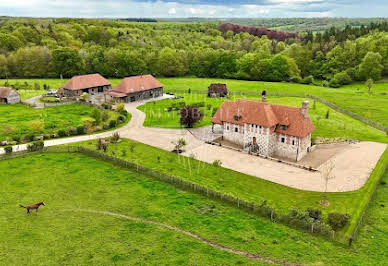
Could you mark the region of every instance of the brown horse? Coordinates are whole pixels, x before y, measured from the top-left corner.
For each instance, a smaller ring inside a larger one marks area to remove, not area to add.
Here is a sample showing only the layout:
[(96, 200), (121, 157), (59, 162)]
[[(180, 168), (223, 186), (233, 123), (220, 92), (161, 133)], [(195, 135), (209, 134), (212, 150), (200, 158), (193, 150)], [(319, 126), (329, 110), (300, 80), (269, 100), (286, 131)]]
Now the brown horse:
[(21, 208), (26, 208), (27, 210), (27, 214), (30, 214), (30, 210), (31, 210), (35, 209), (37, 214), (39, 208), (41, 205), (45, 206), (45, 203), (44, 202), (40, 202), (35, 204), (27, 206), (20, 205)]

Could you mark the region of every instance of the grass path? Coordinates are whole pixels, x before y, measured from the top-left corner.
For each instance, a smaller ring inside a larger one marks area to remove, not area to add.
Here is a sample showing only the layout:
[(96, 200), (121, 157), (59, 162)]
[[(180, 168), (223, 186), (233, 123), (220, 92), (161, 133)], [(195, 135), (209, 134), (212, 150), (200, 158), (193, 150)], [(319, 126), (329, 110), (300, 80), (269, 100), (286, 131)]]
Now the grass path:
[(75, 211), (93, 213), (107, 215), (125, 219), (137, 222), (151, 224), (181, 233), (196, 239), (202, 242), (219, 250), (224, 251), (252, 259), (259, 260), (269, 264), (290, 265), (301, 265), (287, 262), (269, 259), (256, 254), (254, 254), (227, 247), (223, 245), (213, 242), (199, 235), (175, 226), (170, 225), (150, 220), (140, 218), (107, 211), (86, 209), (73, 209), (70, 211)]

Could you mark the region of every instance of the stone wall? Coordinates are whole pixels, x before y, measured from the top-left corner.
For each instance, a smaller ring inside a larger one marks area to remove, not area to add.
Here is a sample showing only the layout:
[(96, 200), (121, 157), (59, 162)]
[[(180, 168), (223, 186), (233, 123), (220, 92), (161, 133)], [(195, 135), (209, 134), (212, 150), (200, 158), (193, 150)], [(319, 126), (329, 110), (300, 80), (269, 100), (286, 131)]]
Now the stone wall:
[(16, 91), (12, 90), (9, 94), (7, 98), (7, 102), (8, 104), (12, 104), (19, 103), (21, 99), (20, 100), (20, 96)]
[(130, 102), (137, 101), (145, 99), (153, 98), (158, 97), (163, 95), (163, 88), (157, 88), (150, 90), (137, 92), (129, 94), (128, 95), (126, 98), (126, 102)]

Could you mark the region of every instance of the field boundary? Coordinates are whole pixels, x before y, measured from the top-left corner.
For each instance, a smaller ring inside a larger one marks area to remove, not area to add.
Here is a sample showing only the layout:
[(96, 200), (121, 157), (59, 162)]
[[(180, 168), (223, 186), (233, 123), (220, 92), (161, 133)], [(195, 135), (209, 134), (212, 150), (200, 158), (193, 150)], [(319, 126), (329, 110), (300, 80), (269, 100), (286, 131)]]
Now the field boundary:
[(71, 209), (71, 211), (75, 211), (91, 213), (107, 215), (119, 218), (121, 218), (137, 222), (149, 224), (161, 227), (181, 233), (191, 237), (205, 244), (220, 250), (252, 259), (259, 260), (265, 262), (269, 264), (286, 265), (301, 265), (299, 264), (289, 263), (284, 261), (274, 260), (255, 254), (250, 253), (243, 251), (231, 248), (225, 246), (209, 240), (199, 235), (181, 228), (167, 224), (151, 220), (115, 213), (107, 211), (96, 210), (86, 209)]
[[(271, 96), (288, 97), (304, 97), (312, 99), (320, 102), (328, 106), (341, 113), (349, 116), (353, 118), (388, 134), (388, 127), (376, 122), (361, 116), (355, 113), (348, 110), (342, 108), (329, 101), (314, 95), (308, 94), (289, 93), (273, 92), (267, 92), (267, 95)], [(254, 96), (259, 96), (259, 94), (254, 92), (233, 91), (229, 94), (235, 95), (239, 94), (243, 96), (243, 95)], [(207, 93), (207, 91), (203, 90), (191, 90), (191, 93), (196, 93), (200, 94)], [(182, 93), (182, 91), (176, 90), (169, 90), (169, 92), (176, 93)]]
[[(370, 205), (374, 198), (377, 191), (379, 185), (388, 169), (388, 163), (387, 161), (382, 171), (379, 176), (379, 177), (369, 198), (362, 211), (362, 213), (354, 230), (350, 238), (349, 239), (349, 245), (351, 245), (354, 240), (355, 240), (362, 225), (366, 214), (368, 209), (369, 209)], [(381, 158), (383, 160), (385, 155), (388, 159), (388, 147), (385, 152), (383, 154)]]
[[(326, 224), (322, 222), (300, 220), (296, 217), (291, 216), (287, 214), (278, 213), (272, 206), (267, 205), (266, 200), (261, 203), (249, 202), (234, 196), (207, 188), (207, 187), (196, 184), (171, 175), (166, 174), (138, 164), (131, 162), (90, 149), (80, 146), (72, 146), (55, 146), (45, 147), (39, 152), (58, 153), (79, 153), (105, 161), (127, 169), (135, 170), (135, 171), (146, 175), (184, 190), (193, 192), (222, 202), (246, 211), (254, 215), (268, 219), (272, 222), (281, 224), (313, 234), (322, 236), (329, 240), (333, 240), (347, 245), (350, 236), (342, 232), (335, 232)], [(16, 155), (3, 155), (4, 159), (8, 158), (12, 158)], [(22, 155), (28, 154), (28, 152), (24, 152)]]
[(79, 153), (105, 161), (116, 165), (120, 167), (127, 168), (146, 175), (179, 188), (199, 194), (228, 204), (258, 216), (270, 219), (271, 222), (278, 223), (313, 234), (322, 236), (330, 240), (334, 240), (340, 243), (351, 245), (355, 238), (361, 225), (366, 212), (375, 194), (381, 179), (388, 167), (388, 150), (387, 148), (380, 160), (383, 164), (379, 167), (379, 162), (371, 175), (376, 174), (379, 178), (370, 177), (370, 181), (373, 182), (372, 188), (373, 192), (370, 195), (364, 206), (358, 219), (355, 228), (348, 233), (342, 232), (335, 232), (329, 227), (325, 223), (313, 221), (301, 221), (287, 214), (278, 213), (272, 206), (267, 205), (266, 200), (260, 204), (246, 201), (234, 196), (207, 188), (171, 175), (165, 174), (156, 170), (131, 162), (90, 149), (80, 146), (51, 146), (45, 147), (40, 151), (36, 152), (30, 152), (24, 151), (20, 153), (16, 153), (0, 156), (0, 160), (10, 159), (15, 158), (29, 154), (38, 153)]

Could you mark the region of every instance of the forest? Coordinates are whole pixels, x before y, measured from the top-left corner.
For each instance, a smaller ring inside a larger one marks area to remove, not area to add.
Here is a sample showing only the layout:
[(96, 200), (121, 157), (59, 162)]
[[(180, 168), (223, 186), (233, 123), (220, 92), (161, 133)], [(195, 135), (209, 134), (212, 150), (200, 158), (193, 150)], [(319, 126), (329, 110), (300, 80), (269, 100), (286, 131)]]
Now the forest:
[(211, 22), (136, 22), (123, 20), (95, 19), (61, 19), (7, 18), (0, 18), (0, 78), (28, 78), (69, 77), (79, 74), (98, 72), (107, 77), (115, 78), (150, 73), (159, 76), (171, 77), (190, 75), (200, 77), (210, 77), (268, 81), (283, 81), (336, 87), (356, 81), (379, 80), (388, 74), (388, 28), (386, 22), (374, 23), (364, 26), (350, 26), (339, 28), (332, 27), (322, 32), (306, 32), (298, 34), (303, 38), (288, 38), (284, 40), (271, 39), (264, 35), (260, 37), (243, 32), (237, 34), (231, 31), (219, 31), (219, 24)]

